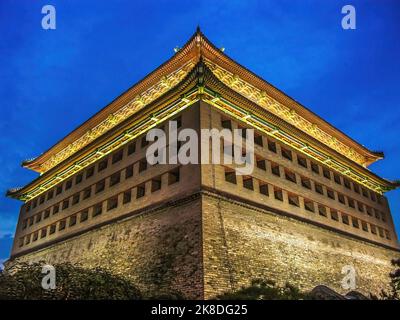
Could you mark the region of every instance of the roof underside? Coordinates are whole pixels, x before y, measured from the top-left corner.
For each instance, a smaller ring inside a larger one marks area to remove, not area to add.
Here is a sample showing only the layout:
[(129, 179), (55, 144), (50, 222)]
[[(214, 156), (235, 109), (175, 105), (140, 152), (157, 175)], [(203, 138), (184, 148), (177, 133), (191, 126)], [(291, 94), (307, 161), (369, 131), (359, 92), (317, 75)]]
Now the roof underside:
[(185, 46), (170, 59), (104, 108), (40, 156), (32, 160), (24, 162), (22, 166), (42, 173), (40, 177), (24, 188), (10, 191), (8, 195), (19, 198), (38, 183), (48, 176), (54, 175), (76, 158), (91, 146), (96, 145), (112, 132), (123, 125), (129, 119), (133, 119), (150, 105), (153, 105), (178, 87), (182, 95), (182, 83), (192, 76), (200, 61), (212, 76), (212, 82), (217, 82), (223, 85), (234, 93), (248, 101), (246, 109), (256, 110), (247, 106), (253, 105), (265, 116), (272, 117), (288, 128), (292, 128), (308, 140), (313, 141), (320, 146), (319, 150), (328, 149), (334, 156), (328, 156), (340, 159), (348, 167), (353, 167), (376, 180), (383, 186), (383, 190), (395, 187), (392, 183), (376, 176), (364, 167), (383, 157), (383, 154), (370, 151), (265, 81), (255, 75), (229, 58), (207, 40), (203, 34), (198, 30), (185, 45)]

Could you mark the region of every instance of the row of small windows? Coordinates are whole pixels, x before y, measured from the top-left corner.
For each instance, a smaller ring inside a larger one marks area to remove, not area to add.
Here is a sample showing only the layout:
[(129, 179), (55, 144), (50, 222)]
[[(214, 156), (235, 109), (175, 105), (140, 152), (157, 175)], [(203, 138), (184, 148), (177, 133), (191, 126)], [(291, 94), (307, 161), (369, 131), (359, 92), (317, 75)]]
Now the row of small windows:
[[(146, 181), (135, 187), (129, 189), (123, 192), (121, 198), (117, 195), (96, 204), (77, 213), (71, 215), (50, 225), (46, 226), (39, 230), (20, 238), (19, 245), (21, 247), (30, 243), (46, 237), (47, 235), (51, 235), (55, 233), (58, 228), (58, 231), (62, 231), (69, 227), (72, 227), (79, 223), (82, 223), (86, 221), (91, 217), (92, 218), (102, 215), (104, 211), (111, 211), (121, 205), (125, 205), (129, 203), (134, 199), (133, 192), (136, 189), (135, 199), (139, 199), (146, 196), (146, 187), (145, 189)], [(168, 173), (168, 185), (174, 184), (180, 181), (180, 171), (178, 167)], [(162, 189), (161, 176), (150, 179), (151, 183), (150, 194)]]
[[(336, 200), (346, 206), (346, 202), (349, 207), (362, 213), (366, 213), (370, 216), (374, 216), (376, 218), (386, 222), (386, 217), (385, 213), (380, 211), (365, 204), (359, 201), (357, 201), (351, 198), (333, 190), (326, 186), (326, 194), (324, 193), (324, 189), (323, 185), (315, 181), (303, 176), (299, 176), (301, 186), (307, 189), (312, 190), (312, 181), (314, 185), (314, 191), (319, 194), (324, 195), (333, 200)], [(281, 171), (281, 166), (276, 163), (269, 161), (271, 165), (271, 170), (272, 174), (278, 177), (283, 177), (287, 180), (296, 184), (297, 184), (297, 178), (296, 174), (292, 171), (288, 169), (284, 168)], [(260, 169), (266, 171), (267, 169), (266, 164), (267, 160), (257, 156), (256, 159), (256, 166)]]
[[(316, 211), (321, 216), (328, 217), (328, 212), (329, 210), (331, 220), (338, 221), (340, 216), (343, 224), (350, 225), (350, 220), (353, 227), (358, 229), (360, 228), (367, 233), (370, 230), (372, 234), (376, 235), (379, 233), (380, 237), (390, 240), (390, 232), (387, 230), (361, 220), (345, 213), (338, 212), (337, 210), (315, 202), (311, 200), (304, 198), (304, 210), (315, 213)], [(249, 190), (254, 190), (254, 180), (258, 180), (259, 189), (259, 193), (264, 195), (269, 196), (268, 184), (267, 183), (249, 176), (243, 176), (243, 187)], [(233, 184), (237, 184), (237, 180), (235, 171), (225, 167), (225, 181)], [(290, 192), (287, 192), (288, 196), (288, 203), (293, 206), (300, 207), (300, 196)], [(272, 185), (274, 199), (280, 201), (284, 201), (283, 189)]]
[[(58, 195), (63, 192), (63, 183), (54, 189), (49, 191), (38, 198), (33, 200), (26, 205), (26, 212), (28, 212), (32, 209), (42, 204), (46, 201), (53, 199), (53, 197)], [(64, 192), (72, 188), (75, 179), (75, 185), (80, 184), (84, 179), (88, 179), (94, 175), (96, 169), (96, 165), (94, 165), (76, 175), (74, 179), (66, 180), (64, 187)], [(125, 149), (120, 149), (111, 155), (111, 164), (115, 164), (119, 162), (123, 159)], [(107, 157), (97, 163), (97, 172), (101, 172), (107, 168), (109, 164), (109, 158)], [(132, 141), (126, 148), (128, 157), (136, 152), (136, 147), (137, 141)], [(149, 143), (146, 139), (146, 136), (143, 136), (140, 140), (140, 145), (142, 149), (146, 147)], [(179, 129), (182, 125), (182, 120), (180, 116), (174, 120), (177, 122), (177, 126)], [(142, 163), (140, 165), (140, 170), (143, 171), (147, 165), (147, 161), (146, 164)]]
[[(45, 198), (48, 200), (52, 199), (55, 193), (56, 196), (62, 193), (63, 189), (63, 185), (58, 185), (54, 190), (50, 190), (47, 194), (47, 196), (43, 195), (27, 204), (26, 208), (26, 212), (28, 212), (39, 204), (39, 205), (45, 203)], [(90, 167), (83, 172), (77, 174), (74, 179), (71, 179), (65, 182), (64, 192), (71, 189), (73, 185), (73, 181), (75, 178), (75, 185), (80, 184), (84, 180), (84, 176), (87, 179), (93, 176), (95, 172), (95, 165)], [(123, 150), (119, 150), (119, 151), (112, 155), (112, 165), (122, 160), (123, 156)], [(108, 165), (108, 158), (101, 160), (97, 165), (97, 172), (100, 172), (106, 169)], [(137, 143), (133, 142), (132, 144), (128, 146), (128, 155), (129, 155), (135, 152), (133, 146)]]
[[(316, 174), (321, 175), (327, 179), (332, 180), (336, 183), (345, 187), (350, 190), (352, 190), (356, 193), (362, 195), (367, 198), (371, 200), (380, 204), (383, 204), (383, 197), (377, 194), (372, 191), (370, 191), (356, 183), (351, 181), (335, 172), (331, 172), (328, 168), (321, 166), (314, 162), (310, 160), (310, 168), (309, 168), (306, 158), (296, 153), (297, 163), (304, 168), (309, 169)], [(286, 148), (279, 144), (280, 148), (281, 156), (289, 161), (293, 161), (294, 157), (292, 151)], [(278, 153), (277, 143), (269, 139), (267, 141), (267, 146), (268, 150), (274, 153)], [(232, 130), (232, 124), (231, 120), (222, 118), (221, 121), (221, 127)], [(255, 144), (264, 147), (263, 143), (262, 136), (256, 133), (255, 134)], [(242, 133), (246, 131), (243, 129)], [(245, 137), (245, 134), (242, 135)]]
[[(329, 180), (332, 180), (332, 176), (334, 182), (340, 185), (344, 185), (347, 189), (351, 190), (351, 184), (355, 193), (361, 194), (365, 197), (370, 199), (375, 202), (378, 202), (379, 204), (383, 204), (383, 198), (379, 195), (378, 195), (371, 191), (369, 192), (364, 187), (360, 187), (357, 183), (353, 182), (346, 178), (342, 177), (338, 174), (329, 170), (325, 167), (321, 167), (316, 163), (310, 160), (310, 165), (311, 171), (321, 176), (321, 171), (323, 177)], [(307, 162), (305, 158), (297, 154), (297, 161), (299, 165), (305, 168), (308, 168)], [(282, 156), (287, 159), (293, 161), (291, 151), (283, 148), (281, 148), (282, 152)]]
[[(226, 167), (225, 172), (225, 180), (230, 183), (237, 184), (237, 178), (236, 174), (234, 170), (228, 169)], [(253, 183), (254, 178), (250, 176), (243, 176), (243, 187), (250, 190), (254, 190), (254, 181)], [(267, 183), (260, 180), (258, 180), (259, 190), (260, 193), (264, 195), (269, 195), (268, 187)]]
[[(41, 212), (23, 220), (22, 229), (26, 229), (27, 227), (46, 219), (50, 216), (51, 210), (53, 215), (57, 214), (61, 210), (65, 210), (72, 206), (76, 205), (80, 202), (90, 198), (93, 194), (97, 194), (104, 191), (106, 187), (106, 178), (105, 178), (90, 186), (57, 203)], [(112, 187), (120, 183), (121, 181), (122, 172), (125, 171), (125, 180), (133, 177), (134, 163), (124, 169), (114, 173), (109, 177), (109, 187)], [(139, 174), (148, 169), (148, 163), (145, 158), (139, 161)], [(174, 177), (174, 171), (169, 172), (169, 181), (173, 181)], [(179, 179), (179, 175), (177, 178)]]

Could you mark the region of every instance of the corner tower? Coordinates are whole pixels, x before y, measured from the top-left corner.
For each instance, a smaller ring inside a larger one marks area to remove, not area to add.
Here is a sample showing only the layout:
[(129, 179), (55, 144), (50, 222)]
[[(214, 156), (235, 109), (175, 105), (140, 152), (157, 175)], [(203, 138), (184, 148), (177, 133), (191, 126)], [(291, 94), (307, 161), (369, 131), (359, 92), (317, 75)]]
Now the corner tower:
[[(35, 261), (39, 260), (79, 262), (90, 267), (100, 265), (127, 276), (148, 293), (175, 289), (190, 298), (210, 298), (223, 291), (234, 290), (256, 278), (262, 278), (295, 284), (306, 290), (325, 283), (340, 291), (341, 267), (351, 265), (357, 270), (359, 290), (365, 293), (378, 292), (388, 284), (391, 258), (397, 256), (399, 247), (388, 203), (383, 194), (398, 185), (374, 174), (366, 167), (383, 157), (383, 153), (370, 151), (265, 81), (231, 59), (213, 45), (199, 29), (175, 55), (37, 158), (24, 162), (22, 166), (40, 173), (39, 177), (22, 188), (9, 190), (7, 195), (23, 201), (9, 264), (18, 260)], [(230, 165), (173, 164), (149, 166), (144, 155), (148, 146), (145, 135), (152, 128), (162, 128), (168, 133), (168, 120), (176, 120), (179, 128), (191, 128), (197, 131), (208, 128), (254, 129), (256, 169), (250, 176), (235, 176)]]

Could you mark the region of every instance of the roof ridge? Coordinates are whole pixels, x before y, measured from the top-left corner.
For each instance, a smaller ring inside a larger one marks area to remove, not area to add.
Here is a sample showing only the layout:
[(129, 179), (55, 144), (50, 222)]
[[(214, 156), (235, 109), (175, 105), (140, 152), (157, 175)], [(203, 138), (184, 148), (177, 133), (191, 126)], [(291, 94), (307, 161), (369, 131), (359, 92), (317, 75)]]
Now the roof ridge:
[[(292, 108), (303, 118), (311, 123), (318, 121), (316, 125), (321, 126), (320, 130), (333, 138), (338, 139), (343, 144), (365, 158), (366, 164), (373, 162), (383, 157), (383, 153), (374, 152), (365, 147), (298, 102), (281, 91), (268, 82), (234, 60), (215, 46), (204, 34), (198, 25), (195, 31), (183, 47), (157, 68), (144, 77), (100, 110), (87, 120), (77, 127), (40, 155), (33, 159), (25, 161), (21, 164), (27, 168), (43, 173), (51, 168), (51, 160), (58, 156), (75, 141), (83, 137), (100, 123), (129, 104), (148, 90), (159, 83), (160, 78), (167, 77), (190, 61), (194, 64), (201, 60), (208, 59), (223, 69), (227, 67), (232, 66), (230, 72), (238, 72), (242, 80), (255, 88), (267, 91), (268, 95), (282, 105)], [(49, 165), (45, 164), (50, 161)]]

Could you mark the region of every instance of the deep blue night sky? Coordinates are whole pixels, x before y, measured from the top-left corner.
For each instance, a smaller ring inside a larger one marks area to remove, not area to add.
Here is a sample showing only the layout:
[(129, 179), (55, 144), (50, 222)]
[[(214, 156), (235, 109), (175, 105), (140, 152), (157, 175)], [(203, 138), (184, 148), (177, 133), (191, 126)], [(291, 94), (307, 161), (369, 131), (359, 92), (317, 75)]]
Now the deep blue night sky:
[[(146, 1), (101, 1), (73, 0), (55, 1), (1, 0), (0, 5), (0, 150), (0, 190), (3, 195), (9, 187), (22, 186), (38, 175), (19, 166), (22, 160), (37, 156), (171, 56), (175, 46), (182, 46), (193, 33), (198, 23), (207, 37), (219, 47), (226, 47), (225, 53), (277, 87), (370, 149), (384, 151), (387, 158), (370, 167), (373, 171), (386, 178), (393, 179), (400, 178), (399, 158), (400, 90), (399, 86), (400, 66), (400, 2), (395, 0), (352, 1), (265, 1)], [(0, 262), (8, 257), (20, 205), (18, 201), (0, 196)], [(46, 30), (41, 29), (41, 7), (47, 4), (55, 5), (57, 12), (57, 30)], [(357, 14), (357, 30), (343, 30), (341, 26), (341, 7), (346, 4), (354, 4)], [(400, 231), (400, 191), (393, 191), (388, 194), (397, 228)]]

